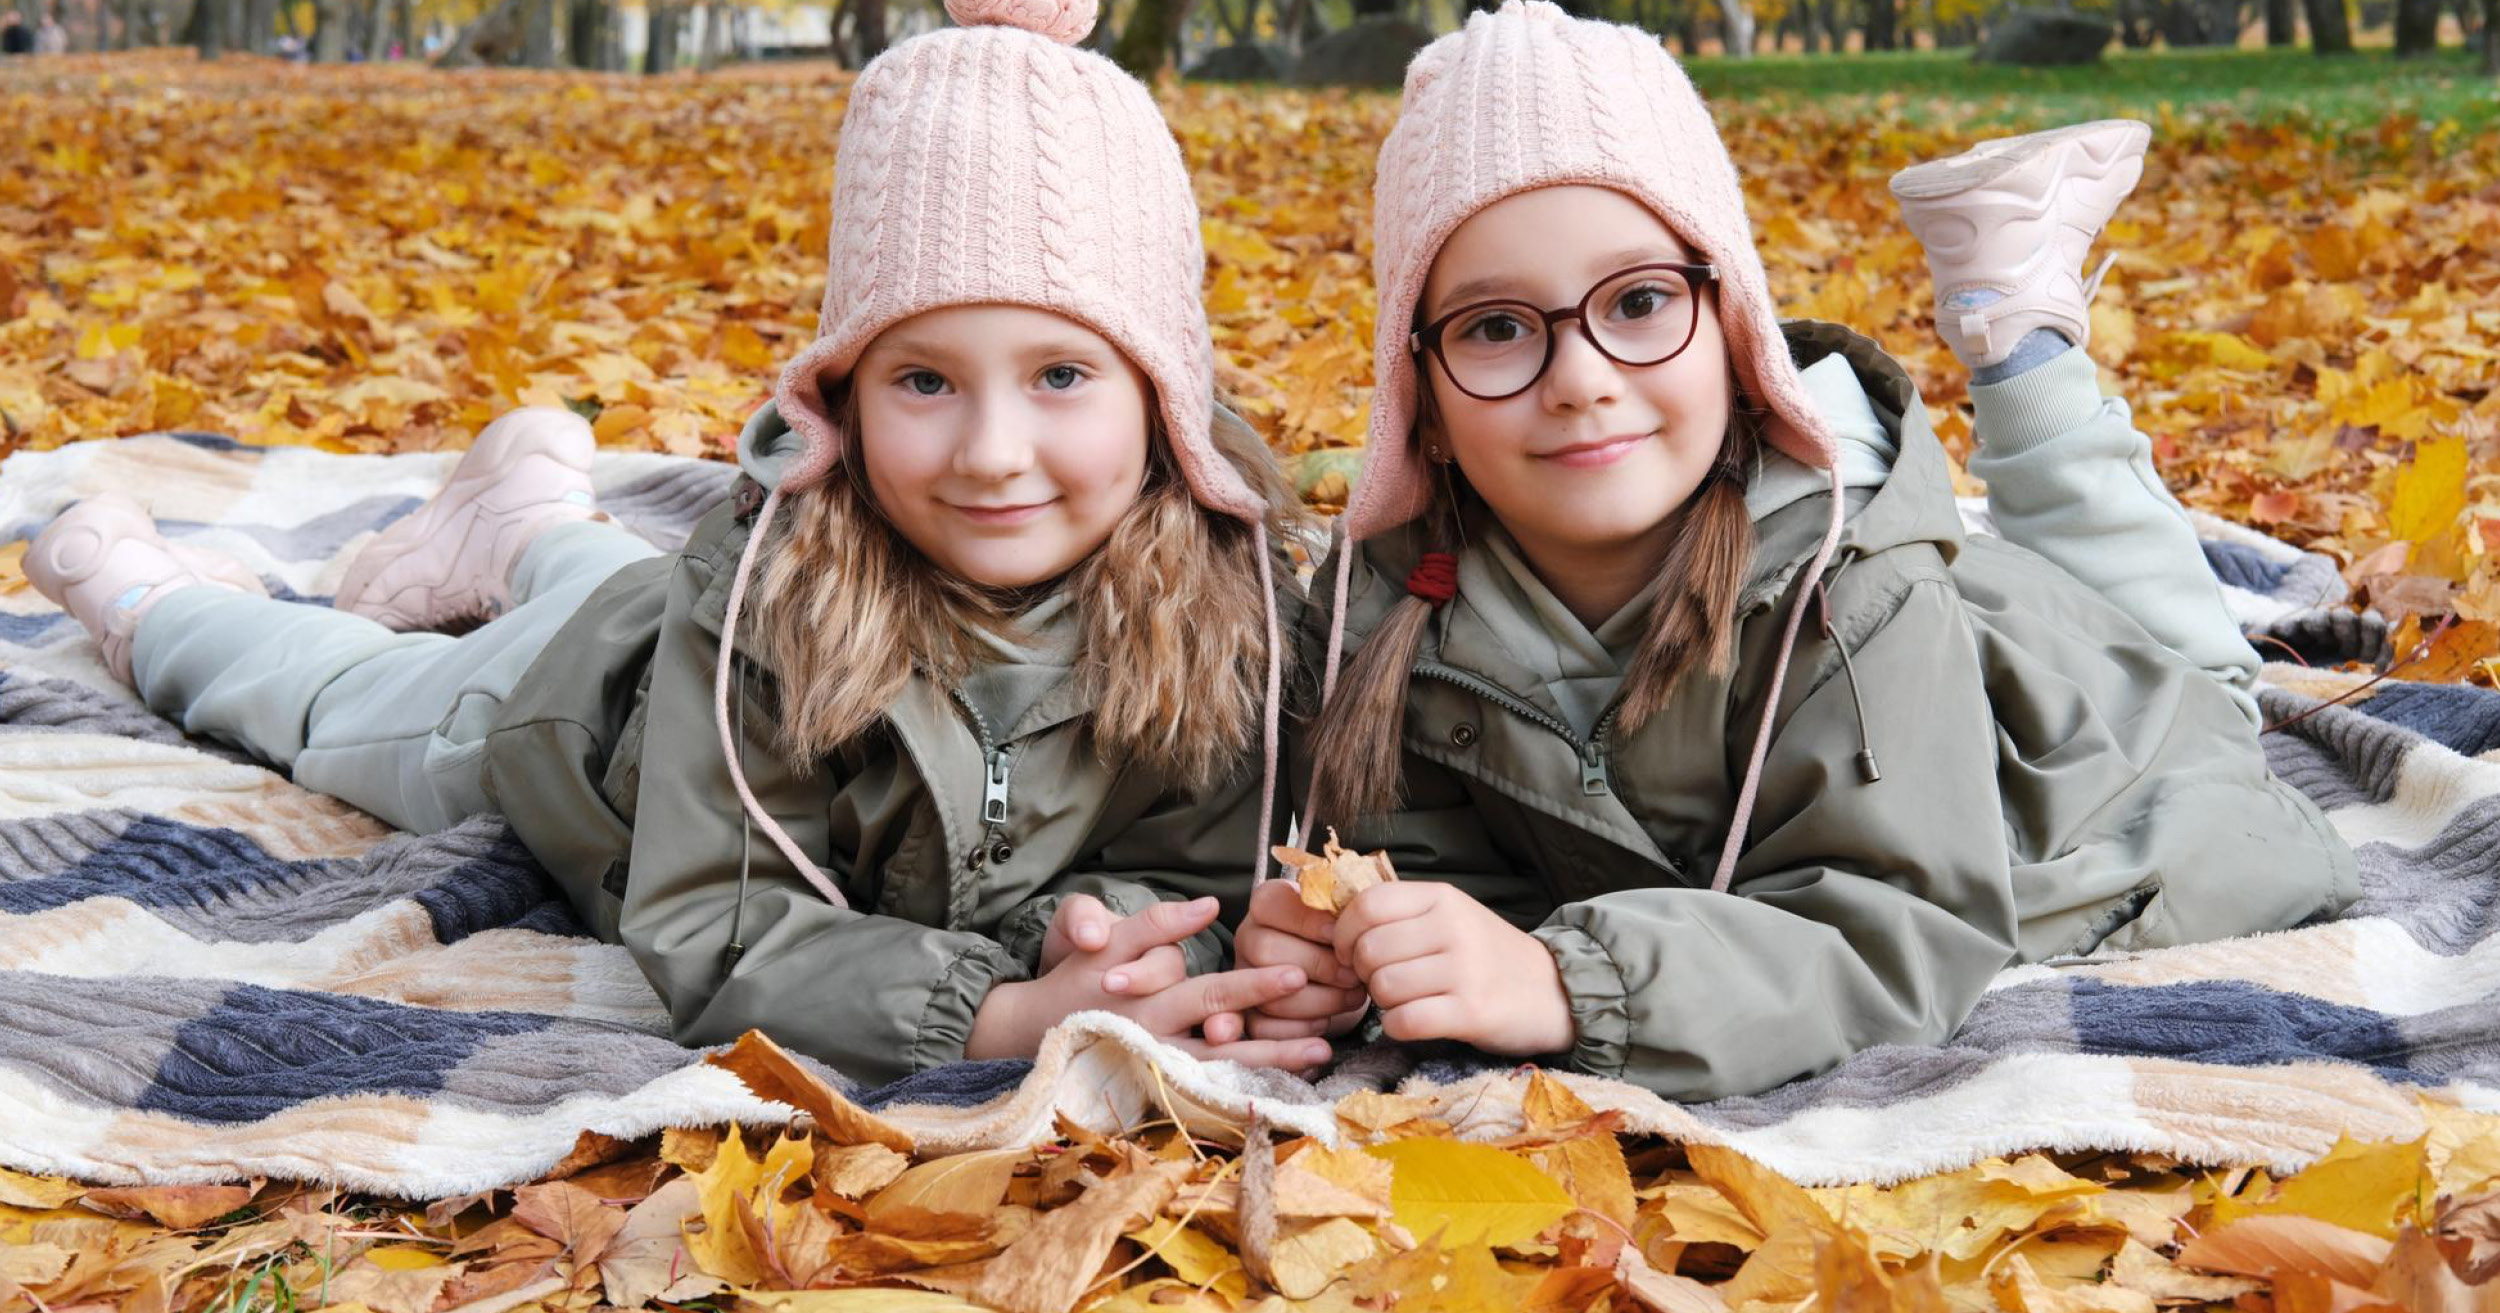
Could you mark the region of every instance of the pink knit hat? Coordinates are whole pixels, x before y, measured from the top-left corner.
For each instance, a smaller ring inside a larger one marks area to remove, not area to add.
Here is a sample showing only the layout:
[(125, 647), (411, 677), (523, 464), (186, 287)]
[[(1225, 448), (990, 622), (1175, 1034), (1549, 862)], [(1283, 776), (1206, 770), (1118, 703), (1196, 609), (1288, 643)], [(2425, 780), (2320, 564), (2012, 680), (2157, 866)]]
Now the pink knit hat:
[(1152, 380), (1168, 440), (1187, 486), (1200, 506), (1250, 523), (1266, 602), (1267, 644), (1261, 819), (1252, 865), (1254, 881), (1268, 873), (1267, 832), (1278, 778), (1282, 643), (1267, 541), (1268, 506), (1213, 444), (1213, 346), (1201, 298), (1205, 265), (1196, 204), (1175, 139), (1144, 87), (1109, 61), (1073, 46), (1093, 29), (1098, 0), (945, 0), (959, 27), (904, 40), (871, 63), (853, 85), (837, 150), (828, 273), (817, 338), (785, 367), (775, 390), (776, 411), (805, 445), (763, 502), (732, 579), (714, 682), (715, 722), (732, 785), (748, 818), (830, 903), (848, 906), (840, 890), (757, 800), (743, 772), (728, 702), (740, 613), (766, 531), (784, 501), (824, 482), (840, 458), (843, 442), (823, 389), (847, 377), (868, 345), (889, 326), (934, 308), (998, 303), (1050, 310), (1092, 327)]
[(1375, 186), (1376, 382), (1366, 458), (1342, 522), (1349, 540), (1358, 540), (1410, 520), (1427, 506), (1428, 476), (1413, 441), (1419, 375), (1407, 342), (1428, 272), (1447, 237), (1469, 217), (1507, 196), (1548, 186), (1589, 183), (1618, 190), (1645, 204), (1704, 261), (1717, 266), (1726, 341), (1742, 390), (1768, 407), (1767, 440), (1812, 468), (1831, 465), (1832, 441), (1788, 353), (1753, 240), (1734, 166), (1698, 93), (1656, 36), (1628, 26), (1575, 18), (1544, 0), (1511, 0), (1420, 51), (1407, 71), (1400, 117), (1381, 149)]
[(845, 378), (873, 338), (897, 322), (931, 309), (970, 304), (1018, 305), (1053, 311), (1088, 325), (1123, 351), (1152, 381), (1176, 460), (1196, 500), (1210, 509), (1255, 522), (1269, 510), (1211, 443), (1214, 356), (1201, 296), (1204, 267), (1198, 211), (1176, 142), (1145, 88), (1107, 59), (1073, 46), (1093, 27), (1097, 0), (947, 0), (948, 12), (963, 25), (903, 41), (868, 65), (851, 90), (837, 151), (828, 271), (817, 339), (786, 366), (774, 394), (779, 414), (806, 443), (781, 485), (794, 495), (827, 477), (842, 449), (823, 385)]

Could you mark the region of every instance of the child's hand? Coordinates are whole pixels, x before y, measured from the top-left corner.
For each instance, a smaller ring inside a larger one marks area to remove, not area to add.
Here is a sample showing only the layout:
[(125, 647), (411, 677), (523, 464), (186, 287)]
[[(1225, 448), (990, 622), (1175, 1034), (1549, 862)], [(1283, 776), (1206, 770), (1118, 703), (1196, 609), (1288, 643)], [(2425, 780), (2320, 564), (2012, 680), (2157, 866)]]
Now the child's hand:
[(1381, 1009), (1384, 1032), (1396, 1040), (1456, 1039), (1494, 1053), (1523, 1056), (1564, 1052), (1576, 1042), (1576, 1028), (1554, 959), (1541, 941), (1518, 929), (1452, 885), (1424, 881), (1400, 881), (1364, 890), (1336, 920), (1334, 940), (1337, 955), (1354, 968)]
[[(1292, 994), (1268, 1003), (1246, 1018), (1247, 1033), (1256, 1039), (1279, 1040), (1343, 1034), (1357, 1026), (1371, 1002), (1354, 970), (1339, 960), (1334, 944), (1337, 917), (1306, 905), (1291, 880), (1264, 881), (1253, 891), (1246, 916), (1235, 934), (1235, 958), (1246, 967), (1299, 966), (1310, 983)], [(1230, 1026), (1217, 1026), (1210, 1034), (1229, 1034)]]
[(1110, 931), (1122, 918), (1093, 895), (1079, 894), (1061, 900), (1055, 911), (1040, 950), (1039, 973), (1049, 975), (1072, 951), (1096, 952), (1108, 945)]
[(1074, 924), (1060, 958), (1040, 979), (995, 986), (976, 1013), (966, 1057), (1031, 1056), (1050, 1027), (1074, 1012), (1099, 1009), (1128, 1017), (1161, 1039), (1194, 1054), (1256, 1066), (1309, 1067), (1327, 1060), (1330, 1048), (1320, 1040), (1239, 1040), (1215, 1043), (1197, 1034), (1208, 1018), (1253, 1008), (1301, 989), (1306, 979), (1300, 968), (1243, 969), (1189, 977), (1179, 945), (1211, 925), (1220, 911), (1215, 898), (1183, 903), (1165, 902), (1109, 924), (1101, 947), (1090, 951), (1076, 945), (1087, 914), (1068, 911), (1072, 898), (1054, 919), (1054, 932), (1063, 917)]

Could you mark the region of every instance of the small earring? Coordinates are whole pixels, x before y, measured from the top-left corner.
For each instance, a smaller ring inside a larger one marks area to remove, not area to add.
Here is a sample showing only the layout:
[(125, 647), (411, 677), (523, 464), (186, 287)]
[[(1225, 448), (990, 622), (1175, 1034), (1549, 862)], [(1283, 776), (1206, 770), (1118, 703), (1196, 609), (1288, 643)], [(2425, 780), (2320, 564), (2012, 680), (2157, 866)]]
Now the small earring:
[(1428, 461), (1435, 463), (1443, 463), (1444, 457), (1439, 447), (1434, 444), (1427, 444), (1425, 452)]

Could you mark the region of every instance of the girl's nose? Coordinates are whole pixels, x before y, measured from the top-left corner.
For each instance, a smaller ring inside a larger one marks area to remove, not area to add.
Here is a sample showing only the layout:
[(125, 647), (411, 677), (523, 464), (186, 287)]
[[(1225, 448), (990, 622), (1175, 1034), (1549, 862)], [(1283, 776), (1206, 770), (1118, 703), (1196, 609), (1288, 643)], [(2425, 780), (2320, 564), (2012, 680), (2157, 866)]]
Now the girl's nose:
[(1018, 407), (986, 403), (980, 407), (969, 432), (958, 446), (954, 463), (956, 474), (985, 482), (1000, 482), (1025, 472), (1032, 466), (1033, 444), (1029, 435), (1034, 418)]
[(1552, 358), (1538, 386), (1540, 401), (1550, 413), (1571, 413), (1585, 411), (1603, 403), (1617, 400), (1624, 381), (1617, 364), (1600, 352), (1575, 322), (1557, 325)]

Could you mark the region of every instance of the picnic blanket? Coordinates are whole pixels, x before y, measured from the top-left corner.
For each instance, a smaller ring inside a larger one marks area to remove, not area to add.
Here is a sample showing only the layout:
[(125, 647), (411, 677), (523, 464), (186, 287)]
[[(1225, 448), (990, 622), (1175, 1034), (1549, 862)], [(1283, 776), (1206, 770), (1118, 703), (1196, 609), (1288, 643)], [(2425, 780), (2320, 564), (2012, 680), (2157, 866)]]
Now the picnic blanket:
[[(0, 1165), (112, 1183), (187, 1183), (273, 1175), (408, 1197), (444, 1196), (532, 1178), (593, 1132), (625, 1139), (677, 1124), (779, 1121), (791, 1114), (668, 1038), (664, 1012), (624, 950), (590, 940), (523, 848), (490, 816), (428, 838), (401, 834), (219, 746), (187, 739), (108, 677), (77, 624), (25, 588), (0, 594)], [(1630, 1129), (1731, 1145), (1806, 1183), (1888, 1182), (2026, 1149), (2153, 1151), (2201, 1162), (2300, 1167), (2347, 1133), (2362, 1139), (2421, 1135), (2428, 1101), (2500, 1110), (2500, 693), (2385, 681), (2266, 737), (2274, 768), (2318, 800), (2360, 854), (2366, 897), (2345, 919), (2274, 935), (2077, 965), (2007, 970), (1948, 1044), (1868, 1051), (1833, 1071), (1758, 1096), (1679, 1106), (1618, 1082), (1572, 1078), (1592, 1105), (1623, 1109)], [(1460, 1051), (1383, 1046), (1354, 1053), (1322, 1084), (1189, 1059), (1115, 1017), (1087, 1013), (1054, 1032), (1037, 1061), (957, 1063), (872, 1091), (833, 1082), (934, 1152), (1044, 1141), (1058, 1115), (1104, 1131), (1168, 1116), (1222, 1139), (1259, 1114), (1287, 1131), (1337, 1138), (1333, 1101), (1351, 1090), (1396, 1087), (1473, 1137), (1517, 1129), (1522, 1072)], [(170, 536), (238, 554), (285, 596), (326, 600), (362, 538), (435, 490), (453, 455), (347, 456), (176, 433), (19, 454), (0, 466), (0, 542), (25, 538), (75, 498), (117, 487), (147, 500)], [(2348, 610), (2333, 563), (2208, 519), (2207, 552), (2235, 609), (2270, 652), (2319, 664), (2383, 654), (2386, 625)], [(604, 507), (658, 543), (674, 544), (728, 482), (725, 465), (603, 452), (594, 475)], [(2267, 715), (2286, 720), (2361, 683), (2287, 662), (2268, 666)]]

